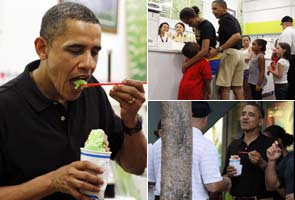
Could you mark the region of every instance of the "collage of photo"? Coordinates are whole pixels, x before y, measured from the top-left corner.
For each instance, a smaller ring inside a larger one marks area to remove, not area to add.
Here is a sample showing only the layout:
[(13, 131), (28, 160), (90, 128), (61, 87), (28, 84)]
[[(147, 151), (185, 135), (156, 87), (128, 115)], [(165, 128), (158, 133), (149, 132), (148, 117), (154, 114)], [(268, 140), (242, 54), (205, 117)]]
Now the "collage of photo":
[(29, 0), (17, 2), (6, 0), (0, 0), (0, 200), (294, 200), (294, 126), (295, 72), (295, 0), (72, 0)]

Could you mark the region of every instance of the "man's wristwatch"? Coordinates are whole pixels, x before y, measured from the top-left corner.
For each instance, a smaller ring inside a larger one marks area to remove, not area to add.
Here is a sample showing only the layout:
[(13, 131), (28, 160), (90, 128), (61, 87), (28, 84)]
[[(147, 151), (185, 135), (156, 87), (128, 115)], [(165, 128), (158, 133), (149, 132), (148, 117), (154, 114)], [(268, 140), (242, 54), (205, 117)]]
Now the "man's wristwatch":
[(218, 48), (218, 52), (221, 52), (222, 54), (223, 50), (223, 49), (220, 45)]
[(122, 123), (123, 127), (123, 131), (128, 135), (132, 135), (141, 131), (142, 129), (142, 115), (141, 117), (138, 113), (137, 116), (137, 122), (135, 127), (133, 128), (129, 128), (124, 125), (123, 120)]

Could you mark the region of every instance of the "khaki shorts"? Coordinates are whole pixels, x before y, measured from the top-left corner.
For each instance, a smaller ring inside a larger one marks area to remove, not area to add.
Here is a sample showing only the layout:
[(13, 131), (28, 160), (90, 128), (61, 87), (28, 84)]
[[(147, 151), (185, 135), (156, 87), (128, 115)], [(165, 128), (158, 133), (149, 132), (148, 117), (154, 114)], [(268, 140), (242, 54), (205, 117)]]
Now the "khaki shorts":
[(244, 61), (244, 57), (241, 51), (240, 51), (236, 49), (231, 48), (224, 50), (224, 51), (221, 55), (220, 65), (218, 69), (216, 81), (216, 85), (219, 86), (225, 87), (236, 86), (242, 86), (243, 84)]

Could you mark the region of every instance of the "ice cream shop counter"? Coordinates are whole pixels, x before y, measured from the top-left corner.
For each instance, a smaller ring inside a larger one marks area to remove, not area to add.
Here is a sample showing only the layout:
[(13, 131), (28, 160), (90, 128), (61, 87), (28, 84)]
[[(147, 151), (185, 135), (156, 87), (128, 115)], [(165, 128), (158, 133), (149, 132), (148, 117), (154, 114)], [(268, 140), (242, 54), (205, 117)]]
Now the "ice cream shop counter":
[(185, 59), (180, 50), (170, 50), (159, 48), (149, 47), (148, 58), (148, 66), (149, 64), (148, 71), (148, 91), (149, 99), (154, 100), (170, 100), (177, 99), (178, 90), (178, 86), (180, 81), (182, 77), (182, 73), (181, 69)]

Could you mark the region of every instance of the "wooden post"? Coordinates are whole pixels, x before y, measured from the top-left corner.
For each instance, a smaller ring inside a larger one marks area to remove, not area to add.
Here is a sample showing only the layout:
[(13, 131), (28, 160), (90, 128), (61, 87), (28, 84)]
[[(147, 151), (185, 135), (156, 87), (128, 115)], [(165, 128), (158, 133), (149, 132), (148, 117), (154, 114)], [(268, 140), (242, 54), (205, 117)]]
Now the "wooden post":
[(191, 200), (192, 196), (192, 188), (191, 184), (192, 176), (191, 174), (192, 170), (192, 136), (191, 113), (191, 102), (171, 102), (161, 102), (161, 116), (162, 130), (161, 134), (162, 142), (161, 181), (161, 200)]

